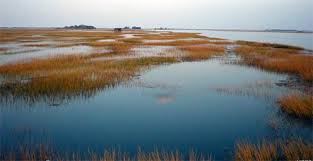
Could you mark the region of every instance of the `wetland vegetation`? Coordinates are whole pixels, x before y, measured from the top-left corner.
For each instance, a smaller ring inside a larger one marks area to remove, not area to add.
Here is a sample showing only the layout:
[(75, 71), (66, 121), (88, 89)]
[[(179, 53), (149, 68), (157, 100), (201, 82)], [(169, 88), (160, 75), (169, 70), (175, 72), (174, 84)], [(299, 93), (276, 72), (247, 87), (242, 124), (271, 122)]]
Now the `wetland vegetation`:
[[(266, 75), (277, 74), (285, 77), (293, 77), (295, 81), (284, 83), (282, 89), (270, 81), (264, 81), (268, 83), (252, 85), (252, 92), (259, 92), (260, 87), (275, 96), (269, 98), (274, 102), (271, 107), (279, 107), (278, 112), (273, 108), (269, 111), (286, 114), (281, 117), (295, 122), (297, 128), (292, 127), (287, 130), (298, 129), (298, 123), (310, 132), (304, 132), (306, 136), (312, 136), (313, 96), (312, 92), (313, 74), (313, 59), (312, 52), (299, 47), (277, 44), (240, 41), (231, 41), (223, 39), (206, 37), (197, 33), (177, 33), (173, 32), (137, 31), (115, 32), (104, 30), (81, 31), (77, 30), (51, 29), (32, 30), (28, 29), (0, 29), (0, 109), (4, 111), (10, 110), (13, 105), (18, 112), (20, 105), (31, 107), (35, 104), (53, 106), (58, 106), (78, 100), (88, 101), (112, 89), (119, 88), (124, 85), (140, 78), (151, 70), (166, 66), (185, 64), (184, 68), (177, 71), (177, 78), (186, 73), (200, 73), (199, 80), (194, 80), (193, 84), (199, 84), (203, 81), (211, 81), (203, 78), (211, 76), (200, 75), (207, 70), (212, 72), (211, 80), (215, 80), (214, 74), (227, 74), (230, 69), (222, 67), (226, 66), (240, 72), (249, 70), (259, 74), (264, 71), (271, 73)], [(50, 160), (66, 160), (70, 159), (77, 160), (81, 159), (83, 154), (89, 160), (149, 160), (153, 161), (162, 160), (214, 160), (215, 153), (203, 154), (192, 151), (189, 153), (177, 151), (162, 151), (156, 150), (152, 152), (139, 151), (135, 154), (130, 154), (113, 150), (101, 153), (75, 154), (60, 154), (52, 149), (47, 149), (42, 145), (37, 149), (11, 152), (1, 151), (0, 160)], [(273, 139), (273, 142), (265, 140), (258, 144), (243, 142), (233, 145), (230, 155), (227, 159), (242, 160), (304, 160), (313, 158), (312, 145), (312, 139), (295, 139), (290, 141), (284, 140)], [(168, 93), (161, 93), (166, 104), (173, 102), (176, 88), (170, 88), (165, 85), (146, 85), (148, 89), (160, 88), (155, 91), (164, 90)], [(236, 97), (247, 92), (233, 87), (215, 88), (216, 90), (226, 93), (235, 93)], [(189, 71), (190, 65), (211, 62), (210, 67), (216, 67), (216, 69), (202, 68), (194, 68), (198, 71)], [(170, 75), (163, 73), (158, 77), (164, 77), (164, 81), (170, 81)], [(113, 104), (124, 100), (128, 102), (128, 97), (109, 102)], [(139, 101), (143, 101), (145, 107), (150, 105), (145, 100), (136, 98)], [(75, 51), (77, 46), (83, 47), (82, 51)], [(209, 94), (208, 92), (199, 98), (193, 97), (194, 101)], [(185, 90), (197, 95), (194, 91), (187, 88)], [(48, 54), (39, 55), (44, 49)], [(224, 76), (227, 79), (242, 79)], [(227, 63), (221, 64), (223, 59), (227, 59)], [(266, 104), (262, 102), (255, 106)], [(185, 80), (178, 80), (177, 84)], [(0, 129), (8, 130), (4, 126)], [(223, 97), (214, 97), (217, 100)], [(286, 131), (281, 130), (285, 136)], [(244, 98), (254, 102), (250, 98)], [(129, 96), (136, 92), (132, 91)], [(210, 93), (213, 97), (215, 93)], [(276, 75), (269, 78), (275, 77), (276, 82)], [(10, 137), (5, 135), (1, 137)], [(57, 54), (56, 50), (60, 50)]]

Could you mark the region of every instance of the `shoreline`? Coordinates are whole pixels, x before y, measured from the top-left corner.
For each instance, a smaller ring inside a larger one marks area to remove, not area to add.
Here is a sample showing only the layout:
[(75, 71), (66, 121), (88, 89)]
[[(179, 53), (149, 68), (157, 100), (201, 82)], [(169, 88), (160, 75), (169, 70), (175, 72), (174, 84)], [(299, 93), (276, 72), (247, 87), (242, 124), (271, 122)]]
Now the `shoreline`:
[[(189, 31), (187, 30), (202, 31), (211, 31), (230, 32), (253, 32), (270, 33), (288, 33), (307, 34), (313, 34), (313, 31), (297, 30), (263, 30), (245, 29), (201, 29), (183, 28), (168, 28), (164, 29), (152, 28), (144, 28), (141, 30), (145, 31), (149, 30), (156, 31), (180, 31), (184, 30)], [(0, 30), (5, 29), (45, 29), (64, 29), (66, 28), (54, 27), (0, 27)], [(107, 28), (103, 28), (99, 27), (101, 28), (91, 29), (85, 29), (88, 30), (114, 30), (114, 27)], [(135, 31), (137, 30), (127, 29), (131, 31)], [(74, 28), (73, 30), (75, 30)]]

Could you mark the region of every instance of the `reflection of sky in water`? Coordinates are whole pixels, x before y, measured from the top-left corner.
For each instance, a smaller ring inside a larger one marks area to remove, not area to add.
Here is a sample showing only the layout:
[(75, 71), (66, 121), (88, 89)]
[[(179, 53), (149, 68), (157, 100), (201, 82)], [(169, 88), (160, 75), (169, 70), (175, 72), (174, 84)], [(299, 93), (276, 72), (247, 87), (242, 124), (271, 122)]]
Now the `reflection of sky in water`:
[[(20, 61), (28, 61), (35, 58), (44, 58), (58, 56), (62, 55), (83, 54), (85, 55), (94, 53), (95, 52), (99, 52), (106, 53), (110, 51), (106, 49), (97, 50), (89, 46), (78, 45), (78, 46), (63, 47), (53, 48), (48, 48), (28, 47), (23, 47), (21, 51), (21, 47), (15, 50), (19, 50), (19, 53), (15, 54), (0, 55), (0, 64), (12, 63)], [(37, 49), (35, 50), (29, 50), (31, 49)]]
[[(219, 60), (212, 60), (203, 62), (191, 63), (181, 63), (159, 67), (145, 73), (134, 81), (134, 85), (123, 85), (99, 93), (87, 100), (77, 100), (55, 107), (50, 107), (43, 103), (31, 108), (26, 107), (17, 109), (10, 109), (2, 106), (1, 117), (1, 135), (13, 144), (17, 141), (14, 136), (9, 136), (11, 129), (18, 129), (29, 128), (33, 131), (32, 136), (37, 139), (43, 136), (40, 132), (43, 128), (48, 136), (59, 149), (73, 150), (84, 149), (91, 147), (102, 152), (102, 148), (119, 145), (123, 149), (132, 153), (136, 151), (139, 145), (146, 150), (151, 150), (156, 146), (167, 148), (177, 148), (185, 152), (193, 148), (205, 153), (209, 152), (213, 154), (217, 160), (228, 154), (236, 142), (241, 139), (248, 139), (254, 141), (265, 138), (269, 139), (278, 138), (294, 134), (310, 137), (312, 135), (311, 126), (291, 119), (277, 112), (277, 108), (271, 103), (257, 97), (251, 97), (243, 95), (222, 94), (209, 88), (214, 87), (226, 87), (234, 85), (243, 85), (249, 82), (255, 82), (261, 80), (269, 80), (271, 84), (287, 77), (283, 75), (279, 75), (241, 66), (221, 64)], [(273, 84), (266, 88), (278, 94), (286, 90), (282, 87), (278, 87)], [(280, 124), (283, 128), (273, 129), (269, 124), (273, 119), (282, 120)], [(144, 82), (141, 84), (135, 81)]]
[(175, 101), (175, 97), (173, 95), (169, 94), (158, 94), (157, 96), (156, 94), (157, 102), (162, 105), (163, 103), (163, 105), (168, 104)]

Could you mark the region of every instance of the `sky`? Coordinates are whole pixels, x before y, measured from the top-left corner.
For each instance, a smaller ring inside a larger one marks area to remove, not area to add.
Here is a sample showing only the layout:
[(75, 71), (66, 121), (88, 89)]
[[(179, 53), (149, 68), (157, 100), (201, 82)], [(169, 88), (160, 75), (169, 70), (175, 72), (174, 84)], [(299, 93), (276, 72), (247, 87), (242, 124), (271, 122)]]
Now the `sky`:
[(98, 27), (110, 27), (141, 26), (147, 28), (162, 27), (185, 28), (235, 29), (286, 29), (313, 30), (313, 0), (0, 0), (0, 27), (62, 27), (68, 25), (82, 24), (91, 25)]

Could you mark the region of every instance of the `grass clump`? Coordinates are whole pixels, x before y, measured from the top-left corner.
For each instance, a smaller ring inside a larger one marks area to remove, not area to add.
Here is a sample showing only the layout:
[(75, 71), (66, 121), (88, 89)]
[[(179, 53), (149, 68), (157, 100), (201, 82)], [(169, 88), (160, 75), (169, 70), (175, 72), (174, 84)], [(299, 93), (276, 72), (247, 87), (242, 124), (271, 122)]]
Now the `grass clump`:
[(184, 60), (189, 61), (205, 60), (213, 56), (223, 55), (225, 52), (225, 47), (221, 46), (184, 46), (179, 48), (182, 49), (180, 50), (186, 51), (186, 55), (184, 56), (183, 57)]
[(280, 98), (278, 102), (280, 106), (283, 111), (289, 114), (300, 118), (309, 119), (313, 119), (313, 96), (296, 94), (289, 94), (291, 95), (284, 96)]
[(244, 142), (237, 144), (235, 154), (235, 160), (238, 161), (265, 161), (288, 160), (309, 160), (313, 158), (313, 144), (311, 143), (305, 143), (301, 139), (298, 139), (294, 140), (290, 140), (285, 142), (281, 141), (276, 141), (272, 143), (271, 142), (263, 141), (261, 143), (257, 144), (253, 144)]
[(289, 49), (280, 49), (268, 47), (245, 46), (241, 46), (236, 49), (236, 53), (240, 55), (242, 59), (242, 63), (253, 66), (263, 69), (278, 72), (296, 74), (300, 76), (304, 80), (309, 82), (313, 81), (313, 57), (305, 54), (301, 54), (299, 50)]

